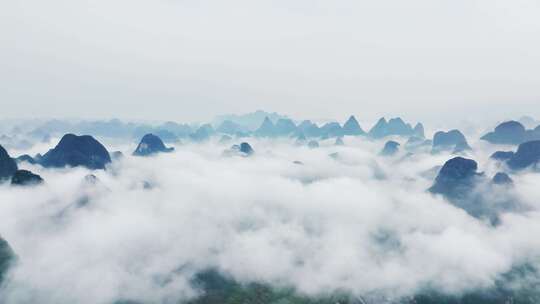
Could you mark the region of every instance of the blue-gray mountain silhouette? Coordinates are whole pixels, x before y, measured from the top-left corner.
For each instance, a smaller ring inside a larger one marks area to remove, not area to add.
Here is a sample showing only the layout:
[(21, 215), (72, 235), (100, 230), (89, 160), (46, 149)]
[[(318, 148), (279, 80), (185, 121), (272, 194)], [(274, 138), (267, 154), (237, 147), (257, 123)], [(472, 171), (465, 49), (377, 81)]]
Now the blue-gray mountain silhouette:
[(271, 120), (267, 117), (266, 116), (260, 127), (255, 131), (255, 135), (261, 137), (272, 137), (276, 135), (275, 128), (275, 127)]
[(368, 133), (370, 137), (375, 138), (382, 138), (388, 136), (396, 135), (401, 136), (410, 136), (416, 134), (410, 124), (404, 122), (401, 118), (397, 117), (398, 118), (393, 118), (388, 121), (383, 117), (378, 120), (378, 121), (372, 128)]
[(538, 126), (534, 129), (526, 129), (520, 122), (514, 121), (508, 121), (502, 123), (496, 127), (494, 131), (490, 132), (480, 138), (494, 144), (508, 144), (517, 145), (529, 141), (540, 140), (540, 126)]
[(243, 142), (239, 145), (235, 144), (229, 149), (224, 151), (223, 154), (226, 156), (240, 156), (247, 157), (252, 155), (256, 152), (254, 150), (249, 143), (245, 142)]
[(15, 261), (16, 257), (15, 254), (10, 246), (7, 241), (0, 237), (0, 285), (4, 280), (8, 270), (12, 266)]
[(227, 115), (222, 115), (218, 116), (213, 120), (212, 125), (219, 126), (224, 120), (229, 120), (239, 125), (244, 129), (246, 129), (241, 132), (248, 132), (253, 131), (260, 127), (265, 118), (268, 117), (273, 122), (286, 117), (277, 113), (273, 113), (267, 112), (261, 110), (257, 110), (257, 111), (250, 113), (238, 115), (237, 114)]
[(153, 155), (159, 153), (165, 153), (170, 152), (174, 150), (174, 148), (170, 148), (166, 147), (162, 140), (157, 136), (153, 134), (146, 134), (141, 140), (135, 151), (134, 150), (133, 155), (138, 156), (146, 156)]
[(455, 152), (460, 152), (466, 150), (470, 150), (470, 146), (469, 146), (465, 137), (459, 130), (455, 129), (447, 132), (441, 131), (436, 132), (433, 139), (433, 151), (436, 152), (444, 150), (451, 150)]
[(205, 124), (201, 126), (192, 134), (190, 136), (191, 139), (196, 142), (201, 142), (206, 141), (216, 132), (210, 124)]
[(241, 132), (245, 131), (245, 128), (244, 128), (240, 125), (230, 120), (224, 120), (218, 127), (216, 131), (220, 133), (228, 134), (229, 135), (233, 135), (239, 132)]
[(296, 132), (297, 131), (297, 127), (294, 122), (290, 119), (286, 119), (282, 118), (277, 121), (274, 127), (274, 132), (276, 136), (287, 136), (292, 134)]
[(508, 121), (502, 123), (497, 126), (493, 132), (488, 133), (481, 137), (481, 139), (496, 144), (520, 144), (526, 140), (527, 134), (525, 127), (520, 123), (516, 121)]
[(43, 183), (43, 179), (39, 175), (35, 174), (30, 171), (26, 170), (19, 170), (17, 171), (16, 171), (11, 180), (11, 185), (22, 186), (26, 186), (37, 185)]
[(18, 168), (15, 160), (11, 158), (7, 151), (0, 145), (0, 181), (11, 178), (12, 175), (16, 172)]
[(320, 127), (320, 136), (323, 138), (328, 138), (339, 137), (343, 135), (343, 131), (341, 126), (339, 123), (335, 122), (329, 122)]
[(155, 130), (151, 133), (159, 137), (163, 142), (170, 143), (180, 143), (180, 141), (179, 137), (172, 132), (168, 130), (164, 129), (159, 129), (159, 128)]
[(365, 135), (366, 133), (361, 127), (353, 114), (345, 123), (342, 128), (342, 134), (345, 135), (354, 136), (361, 135)]
[(319, 137), (321, 133), (320, 132), (320, 128), (314, 123), (309, 120), (303, 120), (298, 126), (299, 131), (306, 137)]
[(500, 185), (512, 184), (513, 182), (513, 181), (509, 176), (509, 175), (503, 172), (497, 172), (492, 179), (492, 183)]
[(540, 161), (540, 140), (534, 140), (536, 141), (531, 141), (520, 144), (516, 153), (507, 161), (507, 165), (514, 170), (519, 170), (531, 167), (534, 169), (538, 169), (538, 164)]
[(447, 161), (443, 166), (436, 177), (435, 182), (429, 191), (433, 193), (441, 194), (446, 197), (451, 198), (462, 198), (468, 195), (474, 186), (475, 177), (478, 175), (477, 170), (478, 167), (476, 161), (460, 157), (456, 157)]
[(15, 159), (17, 163), (26, 162), (30, 164), (37, 164), (38, 162), (31, 156), (27, 154), (25, 154), (20, 156)]
[(432, 142), (431, 140), (427, 140), (422, 137), (415, 136), (410, 136), (405, 144), (405, 149), (410, 150), (414, 150), (423, 147), (430, 147), (432, 146)]
[(425, 134), (424, 127), (422, 123), (417, 123), (413, 129), (413, 135), (420, 138), (425, 138)]
[(512, 151), (497, 151), (491, 155), (490, 158), (499, 161), (506, 161), (510, 159), (514, 156), (514, 152)]
[(382, 150), (379, 154), (383, 156), (392, 156), (399, 152), (399, 148), (400, 144), (398, 142), (394, 141), (387, 141), (385, 144), (383, 149)]
[(87, 135), (79, 136), (72, 134), (65, 134), (55, 148), (48, 151), (39, 161), (40, 164), (45, 167), (64, 167), (68, 166), (73, 167), (82, 166), (91, 169), (105, 169), (105, 166), (111, 162), (111, 159), (108, 151), (103, 145), (91, 136)]
[(239, 151), (247, 155), (251, 155), (255, 152), (254, 151), (250, 144), (246, 142), (242, 142), (240, 145), (240, 147)]

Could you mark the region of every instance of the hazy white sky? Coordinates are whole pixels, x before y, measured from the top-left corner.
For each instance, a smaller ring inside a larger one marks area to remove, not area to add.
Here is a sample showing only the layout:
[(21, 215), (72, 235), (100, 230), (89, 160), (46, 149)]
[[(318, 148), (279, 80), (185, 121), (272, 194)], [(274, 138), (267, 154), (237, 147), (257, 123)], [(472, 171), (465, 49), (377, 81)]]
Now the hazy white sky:
[(342, 118), (354, 113), (361, 119), (372, 119), (381, 115), (402, 115), (410, 119), (433, 120), (470, 118), (474, 115), (502, 118), (525, 115), (540, 116), (540, 2), (536, 0), (410, 0), (365, 1), (361, 0), (258, 0), (104, 0), (86, 1), (64, 0), (1, 1), (0, 8), (0, 117), (61, 117), (196, 120), (206, 120), (217, 114), (262, 109), (281, 112), (299, 118)]

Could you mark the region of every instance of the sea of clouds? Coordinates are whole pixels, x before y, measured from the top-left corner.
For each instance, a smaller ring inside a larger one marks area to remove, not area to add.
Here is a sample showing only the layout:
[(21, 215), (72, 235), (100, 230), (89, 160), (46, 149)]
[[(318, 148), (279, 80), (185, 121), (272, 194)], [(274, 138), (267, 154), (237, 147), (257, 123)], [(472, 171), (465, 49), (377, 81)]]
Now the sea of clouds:
[[(206, 143), (177, 145), (175, 152), (144, 158), (131, 156), (135, 143), (117, 145), (104, 141), (109, 151), (121, 150), (126, 157), (115, 161), (104, 171), (90, 171), (82, 168), (48, 169), (27, 164), (20, 165), (41, 175), (45, 180), (45, 185), (28, 188), (0, 185), (0, 233), (10, 244), (18, 258), (0, 292), (1, 303), (83, 304), (111, 303), (119, 299), (136, 299), (148, 302), (166, 303), (197, 296), (198, 291), (190, 283), (195, 274), (206, 269), (216, 269), (241, 282), (261, 282), (280, 287), (294, 287), (300, 293), (315, 296), (343, 289), (356, 295), (383, 294), (390, 297), (410, 296), (428, 287), (450, 295), (492, 287), (496, 280), (516, 266), (526, 263), (540, 266), (540, 186), (540, 175), (529, 171), (513, 175), (515, 187), (498, 192), (492, 190), (484, 195), (496, 200), (503, 196), (510, 196), (524, 206), (521, 210), (501, 214), (498, 226), (471, 216), (442, 198), (426, 192), (433, 182), (433, 167), (443, 165), (452, 155), (421, 152), (405, 158), (405, 151), (394, 157), (378, 156), (385, 141), (372, 141), (362, 138), (345, 137), (346, 146), (334, 146), (334, 140), (322, 141), (319, 149), (296, 146), (292, 140), (248, 139), (256, 152), (252, 157), (224, 156), (223, 151), (232, 145), (211, 141)], [(479, 169), (490, 177), (500, 169), (488, 158), (492, 152), (501, 148), (472, 140), (473, 151), (467, 155), (479, 162)], [(12, 156), (27, 153), (45, 152), (52, 144), (40, 144), (27, 151), (9, 151)], [(84, 177), (94, 173), (97, 182)]]

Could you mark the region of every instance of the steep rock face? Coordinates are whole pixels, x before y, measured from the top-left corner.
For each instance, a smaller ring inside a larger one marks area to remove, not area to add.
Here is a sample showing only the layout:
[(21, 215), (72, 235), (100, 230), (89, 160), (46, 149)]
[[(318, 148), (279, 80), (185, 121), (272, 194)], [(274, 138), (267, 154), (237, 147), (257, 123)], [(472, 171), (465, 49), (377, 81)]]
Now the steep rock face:
[(28, 186), (37, 185), (43, 183), (43, 179), (39, 175), (35, 174), (30, 171), (26, 170), (19, 170), (17, 171), (16, 171), (11, 180), (11, 185), (22, 186)]
[(392, 156), (399, 152), (399, 148), (400, 144), (398, 142), (394, 141), (390, 141), (386, 142), (384, 147), (380, 153), (380, 155), (385, 156)]
[(476, 161), (460, 157), (456, 157), (447, 161), (440, 170), (433, 186), (429, 190), (430, 192), (444, 195), (449, 198), (460, 198), (465, 197), (474, 186), (474, 179), (478, 172), (476, 172), (478, 167)]
[(507, 165), (514, 170), (519, 170), (524, 169), (528, 167), (532, 167), (533, 169), (537, 168), (540, 161), (540, 139), (535, 141), (531, 141), (520, 144), (516, 153), (507, 161)]
[(56, 147), (45, 154), (40, 161), (40, 164), (45, 167), (59, 167), (72, 166), (70, 167), (83, 166), (92, 169), (104, 169), (107, 164), (111, 162), (110, 155), (104, 146), (91, 136), (87, 135), (79, 136), (72, 134), (65, 134)]
[(499, 161), (506, 161), (510, 159), (514, 156), (514, 152), (510, 151), (497, 151), (490, 156), (490, 158)]
[(14, 263), (15, 259), (15, 255), (13, 251), (7, 242), (1, 236), (0, 238), (0, 284), (2, 283), (11, 265)]
[(147, 156), (155, 154), (164, 152), (165, 153), (170, 152), (174, 150), (174, 148), (170, 148), (166, 147), (161, 139), (157, 136), (153, 134), (146, 134), (141, 140), (141, 141), (134, 152), (133, 151), (133, 155), (138, 156)]
[(343, 135), (355, 136), (360, 135), (364, 135), (366, 134), (364, 130), (363, 130), (358, 122), (355, 117), (356, 116), (350, 116), (348, 120), (345, 123), (342, 128), (342, 131)]
[(0, 181), (7, 179), (8, 179), (16, 172), (18, 168), (17, 167), (16, 161), (10, 157), (7, 151), (0, 145)]
[(433, 149), (435, 152), (443, 150), (454, 150), (452, 151), (459, 150), (457, 151), (469, 150), (470, 148), (464, 135), (458, 130), (455, 129), (447, 132), (441, 131), (436, 132), (433, 139)]
[(508, 121), (500, 124), (496, 127), (494, 131), (487, 134), (481, 137), (481, 139), (496, 144), (519, 144), (523, 142), (526, 138), (526, 130), (524, 126), (520, 123), (516, 121)]

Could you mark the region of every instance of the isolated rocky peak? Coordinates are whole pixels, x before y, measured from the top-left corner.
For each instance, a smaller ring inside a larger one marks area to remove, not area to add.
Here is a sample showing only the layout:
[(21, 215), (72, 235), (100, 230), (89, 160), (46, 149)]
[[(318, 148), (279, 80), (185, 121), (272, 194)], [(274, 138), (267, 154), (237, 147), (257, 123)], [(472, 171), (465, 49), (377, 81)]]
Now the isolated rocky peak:
[(170, 152), (174, 150), (174, 148), (170, 148), (166, 147), (162, 140), (157, 136), (153, 134), (146, 134), (141, 140), (139, 144), (133, 154), (133, 155), (138, 156), (147, 156), (159, 153), (165, 153)]
[(363, 135), (366, 133), (365, 132), (361, 127), (354, 115), (353, 115), (349, 117), (349, 118), (345, 123), (342, 128), (343, 132), (343, 135), (349, 135), (353, 136), (358, 135)]
[(15, 160), (11, 158), (7, 151), (0, 145), (0, 181), (7, 179), (8, 179), (16, 172), (18, 168)]

